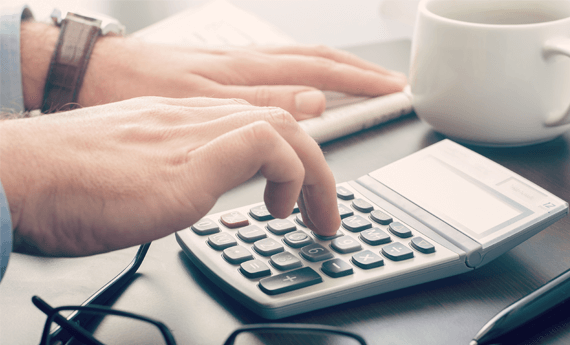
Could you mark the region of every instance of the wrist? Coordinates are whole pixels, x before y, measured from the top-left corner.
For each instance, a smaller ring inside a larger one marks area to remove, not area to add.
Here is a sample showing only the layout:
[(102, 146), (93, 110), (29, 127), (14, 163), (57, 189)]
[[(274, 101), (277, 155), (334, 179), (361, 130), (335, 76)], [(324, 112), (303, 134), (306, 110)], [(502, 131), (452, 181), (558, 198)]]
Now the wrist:
[(36, 22), (22, 22), (21, 27), (21, 54), (22, 82), (25, 110), (32, 110), (41, 108), (46, 80), (50, 63), (59, 34), (59, 29), (48, 24)]

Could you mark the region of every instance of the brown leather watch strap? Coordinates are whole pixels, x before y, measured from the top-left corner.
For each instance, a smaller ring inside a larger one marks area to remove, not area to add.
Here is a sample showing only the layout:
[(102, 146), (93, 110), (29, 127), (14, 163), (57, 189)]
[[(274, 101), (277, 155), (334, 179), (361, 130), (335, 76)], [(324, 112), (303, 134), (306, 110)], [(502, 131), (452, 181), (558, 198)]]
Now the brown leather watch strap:
[(42, 109), (42, 113), (49, 113), (57, 111), (70, 110), (77, 107), (76, 101), (94, 44), (101, 32), (101, 21), (96, 19), (85, 17), (71, 13), (68, 13), (66, 17), (61, 23), (61, 29), (58, 41), (56, 45), (49, 69), (45, 87)]

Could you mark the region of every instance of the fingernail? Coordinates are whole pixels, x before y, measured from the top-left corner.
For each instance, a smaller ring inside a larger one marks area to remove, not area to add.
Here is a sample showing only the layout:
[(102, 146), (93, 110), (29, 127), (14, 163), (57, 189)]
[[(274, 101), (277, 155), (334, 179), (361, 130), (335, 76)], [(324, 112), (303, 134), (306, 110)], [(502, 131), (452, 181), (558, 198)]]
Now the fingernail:
[(325, 96), (322, 91), (316, 90), (312, 90), (299, 93), (295, 95), (295, 103), (297, 112), (301, 113), (310, 114), (315, 114), (320, 115), (325, 109), (326, 101)]

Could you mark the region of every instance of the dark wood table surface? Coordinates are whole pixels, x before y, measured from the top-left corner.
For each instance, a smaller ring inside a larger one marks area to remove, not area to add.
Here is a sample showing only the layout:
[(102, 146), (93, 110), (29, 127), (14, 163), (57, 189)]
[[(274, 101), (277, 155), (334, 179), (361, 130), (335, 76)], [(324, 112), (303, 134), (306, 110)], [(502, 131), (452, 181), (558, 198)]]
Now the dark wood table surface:
[[(341, 326), (362, 334), (370, 344), (402, 344), (417, 345), (468, 344), (473, 335), (492, 317), (503, 308), (534, 290), (570, 267), (570, 217), (566, 217), (485, 266), (472, 272), (283, 319), (282, 322), (313, 323)], [(232, 330), (242, 324), (267, 322), (246, 309), (206, 278), (186, 257), (172, 235), (153, 243), (137, 277), (114, 303), (113, 307), (154, 317), (164, 322), (172, 329), (179, 344), (220, 344)], [(78, 304), (119, 272), (131, 259), (137, 248), (84, 258), (68, 259), (41, 258), (17, 254), (12, 254), (8, 271), (0, 286), (0, 344), (38, 344), (45, 316), (31, 304), (31, 297), (37, 294), (53, 305)], [(322, 148), (338, 182), (353, 180), (444, 138), (413, 115), (325, 144)], [(528, 147), (495, 149), (476, 147), (468, 147), (499, 163), (567, 201), (570, 200), (570, 131), (547, 143)], [(525, 329), (530, 331), (521, 335), (515, 344), (570, 344), (570, 308), (565, 307)], [(390, 68), (407, 71), (410, 42), (404, 41), (351, 48), (353, 52)], [(223, 196), (211, 212), (217, 212), (261, 201), (265, 181), (257, 176)]]

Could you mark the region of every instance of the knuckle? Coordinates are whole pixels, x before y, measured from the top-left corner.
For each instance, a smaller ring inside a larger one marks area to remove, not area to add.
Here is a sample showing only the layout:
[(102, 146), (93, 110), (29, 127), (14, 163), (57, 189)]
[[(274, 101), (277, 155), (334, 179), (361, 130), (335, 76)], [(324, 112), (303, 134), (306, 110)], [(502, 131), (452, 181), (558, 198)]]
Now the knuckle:
[(247, 131), (244, 132), (245, 136), (244, 140), (248, 143), (257, 146), (262, 149), (267, 148), (267, 144), (272, 143), (275, 141), (277, 134), (272, 126), (268, 122), (264, 121), (256, 121), (249, 126)]
[(288, 112), (283, 109), (275, 107), (268, 107), (266, 115), (266, 121), (273, 125), (277, 130), (285, 131), (296, 130), (298, 126), (297, 122), (293, 116)]

